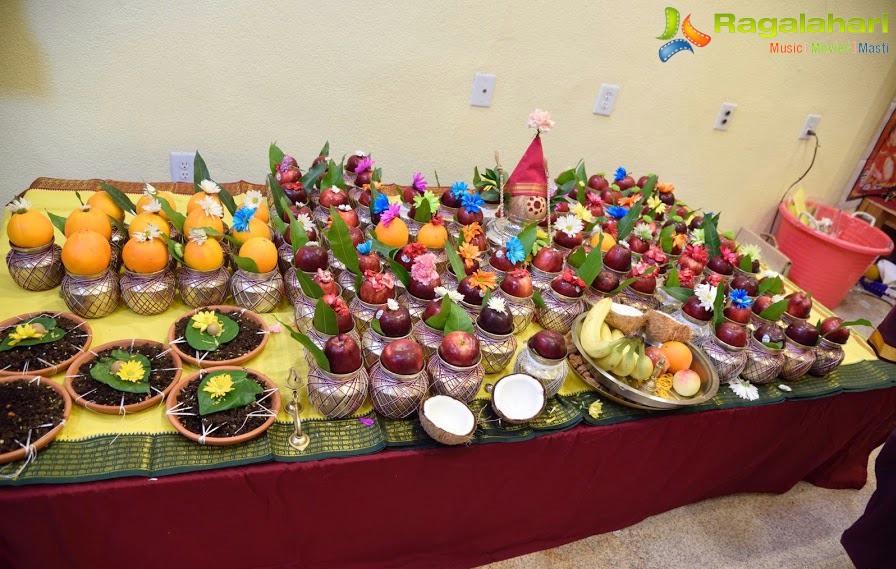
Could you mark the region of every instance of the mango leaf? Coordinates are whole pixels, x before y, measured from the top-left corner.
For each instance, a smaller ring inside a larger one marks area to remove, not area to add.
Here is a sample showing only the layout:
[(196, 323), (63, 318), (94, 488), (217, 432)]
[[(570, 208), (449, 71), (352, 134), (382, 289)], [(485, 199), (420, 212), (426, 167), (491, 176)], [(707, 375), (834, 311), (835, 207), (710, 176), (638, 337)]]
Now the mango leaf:
[(283, 236), (289, 229), (289, 225), (278, 215), (270, 215), (270, 222), (274, 229), (279, 235)]
[(587, 200), (587, 176), (584, 163), (582, 160), (576, 169), (577, 201), (582, 204), (585, 204)]
[(752, 272), (752, 260), (751, 255), (745, 254), (742, 258), (738, 266), (740, 270), (747, 272)]
[(47, 214), (55, 228), (60, 231), (64, 235), (65, 233), (65, 226), (67, 218), (57, 215), (47, 210)]
[[(591, 284), (601, 271), (603, 267), (602, 249), (599, 243), (591, 251), (587, 256), (585, 260), (575, 273), (587, 284)], [(603, 240), (603, 234), (599, 239)]]
[(782, 279), (778, 276), (771, 278), (767, 278), (758, 284), (758, 295), (770, 294), (775, 295), (783, 293), (784, 288)]
[(373, 318), (370, 322), (370, 326), (376, 333), (382, 335), (380, 336), (385, 336), (385, 335), (382, 330), (379, 320), (377, 318)]
[(659, 236), (659, 240), (661, 247), (665, 253), (670, 254), (672, 250), (674, 242), (673, 241), (673, 236), (675, 229), (675, 225), (668, 225), (662, 229)]
[[(201, 380), (197, 394), (200, 415), (206, 415), (227, 410), (244, 407), (256, 401), (256, 396), (265, 390), (260, 385), (248, 376), (248, 372), (241, 370), (223, 370), (209, 373)], [(232, 383), (232, 390), (221, 397), (214, 398), (204, 389), (212, 379), (224, 375), (230, 376)]]
[(534, 222), (522, 229), (518, 235), (519, 240), (523, 246), (524, 252), (527, 256), (530, 254), (536, 241), (537, 236), (538, 224)]
[(245, 257), (241, 257), (234, 254), (230, 254), (231, 258), (236, 265), (241, 269), (248, 272), (255, 273), (259, 273), (259, 270), (255, 261), (251, 258)]
[(123, 235), (128, 235), (128, 228), (123, 222), (112, 216), (106, 215), (112, 225)]
[[(54, 342), (64, 337), (67, 333), (65, 329), (58, 327), (55, 319), (48, 316), (39, 316), (19, 323), (19, 325), (27, 323), (42, 325), (47, 331), (42, 338), (31, 338), (22, 340), (14, 346), (10, 346), (11, 338), (7, 335), (0, 344), (0, 352), (6, 351), (20, 347), (30, 346)], [(10, 334), (15, 331), (14, 327), (8, 330)]]
[(285, 213), (284, 208), (284, 202), (289, 203), (284, 191), (280, 185), (272, 175), (268, 175), (267, 179), (271, 192), (277, 216), (282, 220)]
[(609, 296), (613, 296), (619, 293), (636, 281), (638, 279), (633, 277), (634, 278), (629, 278), (622, 281), (614, 290), (609, 293)]
[[(151, 370), (150, 360), (146, 356), (139, 354), (131, 354), (122, 350), (113, 350), (111, 357), (102, 357), (90, 368), (89, 373), (93, 379), (109, 386), (118, 391), (130, 393), (150, 393), (149, 375)], [(143, 378), (138, 381), (125, 381), (111, 371), (111, 366), (117, 361), (127, 362), (136, 361), (142, 364), (144, 372)]]
[(690, 297), (694, 295), (694, 290), (685, 287), (675, 286), (664, 286), (660, 288), (674, 298), (682, 302), (686, 302)]
[(641, 191), (642, 194), (641, 203), (646, 204), (649, 199), (653, 196), (655, 188), (657, 181), (657, 175), (653, 174), (650, 174), (646, 183)]
[[(375, 169), (374, 170), (371, 176), (371, 180), (374, 182), (380, 183), (382, 179), (382, 168), (379, 167)], [(375, 188), (371, 186), (371, 190), (375, 190)]]
[(716, 292), (713, 304), (713, 313), (714, 327), (716, 327), (723, 322), (724, 318), (724, 314), (723, 314), (726, 297), (724, 287), (718, 286)]
[(330, 247), (335, 257), (343, 263), (350, 272), (356, 275), (360, 273), (358, 256), (358, 252), (353, 243), (350, 234), (348, 226), (335, 208), (331, 206), (330, 211), (331, 222), (331, 227), (327, 234)]
[(424, 199), (421, 203), (420, 207), (416, 207), (414, 218), (417, 222), (423, 223), (427, 223), (431, 220), (432, 216), (431, 209), (428, 200)]
[(875, 327), (869, 320), (865, 319), (858, 319), (855, 320), (844, 322), (840, 325), (840, 328), (848, 327), (857, 325), (869, 327)]
[(177, 241), (163, 234), (161, 235), (165, 241), (170, 254), (178, 261), (183, 262), (184, 246)]
[(330, 150), (330, 144), (328, 140), (327, 140), (321, 150), (318, 156), (329, 156)]
[(440, 330), (444, 330), (444, 328), (452, 309), (453, 302), (447, 294), (442, 299), (440, 311), (426, 320), (426, 324), (435, 329)]
[(543, 309), (547, 309), (546, 305), (539, 289), (535, 289), (533, 293), (533, 299), (534, 303), (538, 308)]
[(446, 251), (452, 272), (459, 282), (467, 276), (464, 263), (458, 254), (457, 249), (453, 240), (449, 238), (449, 242), (446, 247)]
[(214, 336), (206, 332), (202, 332), (198, 329), (193, 327), (193, 318), (191, 317), (187, 324), (184, 335), (187, 342), (190, 346), (196, 350), (207, 352), (211, 352), (215, 351), (222, 345), (234, 339), (239, 334), (240, 328), (236, 321), (219, 312), (215, 312), (217, 319), (221, 322), (222, 326), (221, 332), (218, 336)]
[(310, 277), (302, 271), (296, 268), (295, 270), (297, 279), (303, 292), (306, 297), (314, 299), (321, 299), (323, 295), (322, 287)]
[(452, 303), (451, 309), (444, 327), (444, 332), (447, 334), (451, 332), (460, 330), (465, 332), (474, 333), (472, 321), (467, 311), (457, 304)]
[(324, 334), (334, 336), (339, 334), (338, 321), (335, 311), (321, 298), (317, 300), (312, 322), (315, 329)]
[(166, 199), (157, 200), (160, 204), (162, 209), (166, 214), (170, 221), (179, 232), (183, 233), (186, 217), (181, 213), (172, 208)]
[(782, 315), (785, 312), (789, 302), (789, 299), (785, 298), (769, 306), (759, 314), (761, 318), (772, 321), (777, 321)]
[(135, 205), (125, 193), (115, 187), (103, 182), (99, 182), (100, 187), (111, 197), (115, 204), (123, 210), (132, 214), (136, 214), (137, 213)]
[(701, 227), (704, 231), (704, 243), (710, 257), (716, 256), (720, 254), (720, 238), (718, 234), (717, 224), (718, 214), (712, 215), (708, 214), (705, 215), (701, 224)]
[(386, 245), (377, 239), (376, 239), (374, 234), (372, 241), (372, 251), (379, 253), (388, 258), (392, 258), (394, 254), (399, 248)]
[(308, 236), (303, 224), (296, 219), (290, 214), (290, 221), (289, 223), (290, 239), (294, 256), (298, 250), (309, 242)]
[(280, 164), (284, 158), (285, 154), (275, 143), (271, 143), (269, 150), (269, 163), (272, 176), (276, 174), (278, 168), (278, 164)]
[(320, 177), (328, 167), (328, 162), (321, 162), (309, 169), (301, 179), (303, 187), (307, 190), (313, 187), (318, 182)]
[(569, 256), (567, 259), (567, 263), (572, 267), (577, 269), (581, 267), (585, 260), (587, 256), (587, 254), (584, 247), (577, 247)]
[(330, 372), (330, 367), (329, 362), (323, 350), (316, 345), (308, 336), (300, 332), (278, 319), (278, 321), (284, 328), (288, 330), (292, 338), (299, 342), (314, 357), (318, 366), (325, 371)]
[(665, 287), (680, 287), (678, 268), (673, 265), (669, 270), (665, 282)]
[(618, 241), (624, 240), (631, 232), (640, 217), (642, 199), (631, 205), (626, 215), (621, 218), (617, 224)]
[(389, 257), (386, 257), (391, 267), (392, 272), (397, 279), (406, 287), (410, 281), (410, 274), (407, 269), (395, 260)]
[(343, 169), (341, 165), (337, 166), (333, 160), (328, 160), (326, 168), (327, 170), (320, 181), (320, 187), (323, 189), (335, 186), (341, 189), (345, 189), (346, 185), (343, 176)]
[[(194, 160), (194, 193), (199, 193), (201, 190), (200, 183), (204, 180), (214, 181), (210, 176), (208, 169), (204, 160), (197, 150)], [(236, 209), (236, 204), (231, 194), (219, 184), (220, 190), (218, 194), (218, 198), (224, 206), (232, 215)]]

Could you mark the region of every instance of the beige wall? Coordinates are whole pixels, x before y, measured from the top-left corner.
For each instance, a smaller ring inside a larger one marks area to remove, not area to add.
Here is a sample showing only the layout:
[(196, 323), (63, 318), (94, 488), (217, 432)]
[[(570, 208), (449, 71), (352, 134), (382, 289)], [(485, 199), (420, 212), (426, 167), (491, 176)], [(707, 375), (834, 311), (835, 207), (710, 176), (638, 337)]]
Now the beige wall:
[[(360, 149), (372, 150), (388, 181), (408, 182), (413, 171), (439, 171), (442, 182), (471, 177), (473, 164), (488, 164), (496, 148), (511, 168), (532, 135), (523, 125), (528, 111), (537, 106), (553, 111), (558, 126), (544, 138), (550, 166), (558, 170), (584, 157), (590, 171), (624, 165), (639, 173), (654, 171), (676, 184), (680, 198), (723, 213), (724, 226), (764, 227), (782, 190), (807, 166), (812, 146), (795, 138), (808, 113), (821, 113), (821, 152), (805, 186), (810, 194), (835, 203), (896, 90), (896, 55), (771, 56), (767, 40), (754, 35), (714, 33), (711, 14), (722, 10), (753, 17), (790, 16), (801, 12), (871, 17), (890, 9), (891, 28), (896, 28), (896, 12), (891, 1), (784, 2), (769, 0), (736, 3), (685, 1), (433, 2), (398, 0), (391, 2), (129, 2), (6, 1), (0, 4), (0, 187), (4, 201), (39, 176), (167, 180), (169, 151), (201, 149), (215, 178), (260, 180), (266, 165), (266, 147), (274, 139), (306, 164), (328, 137), (337, 155)], [(714, 38), (708, 46), (661, 63), (657, 55), (665, 5), (674, 5)], [(474, 72), (498, 74), (492, 108), (471, 108), (467, 103)], [(600, 83), (619, 83), (622, 87), (614, 115), (608, 119), (590, 113)], [(712, 123), (723, 100), (739, 104), (729, 132), (712, 131)], [(878, 41), (894, 38), (891, 33), (861, 38)]]

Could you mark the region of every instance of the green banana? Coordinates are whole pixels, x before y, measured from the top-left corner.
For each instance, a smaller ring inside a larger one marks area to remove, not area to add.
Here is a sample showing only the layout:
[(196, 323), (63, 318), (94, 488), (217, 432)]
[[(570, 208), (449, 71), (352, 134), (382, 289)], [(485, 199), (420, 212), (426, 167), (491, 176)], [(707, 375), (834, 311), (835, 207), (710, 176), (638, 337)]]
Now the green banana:
[(654, 367), (653, 361), (645, 354), (645, 349), (642, 342), (639, 347), (637, 363), (636, 363), (635, 368), (631, 374), (632, 378), (640, 382), (648, 380), (653, 373)]
[(626, 377), (630, 375), (634, 369), (637, 362), (638, 354), (634, 343), (630, 343), (627, 350), (619, 364), (614, 368), (613, 372), (620, 377)]
[(626, 341), (612, 349), (607, 356), (598, 361), (600, 367), (605, 370), (610, 371), (619, 365), (625, 354), (629, 345)]

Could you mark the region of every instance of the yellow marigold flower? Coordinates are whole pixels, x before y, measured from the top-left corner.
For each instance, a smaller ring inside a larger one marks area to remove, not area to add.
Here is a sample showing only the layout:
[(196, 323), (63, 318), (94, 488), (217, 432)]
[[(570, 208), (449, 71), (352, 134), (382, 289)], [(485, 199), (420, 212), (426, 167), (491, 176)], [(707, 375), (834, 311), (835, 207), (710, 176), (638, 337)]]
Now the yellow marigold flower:
[(123, 361), (116, 374), (121, 380), (131, 382), (138, 382), (144, 380), (145, 370), (142, 363), (136, 360), (131, 360), (127, 361)]
[(580, 219), (587, 224), (593, 221), (594, 218), (592, 212), (581, 203), (576, 203), (572, 208), (572, 212)]
[(469, 242), (464, 242), (458, 250), (459, 255), (463, 260), (466, 267), (471, 267), (480, 256), (481, 252), (478, 246), (470, 244)]
[[(217, 314), (213, 311), (199, 311), (192, 318), (192, 327), (198, 330), (202, 333), (207, 332), (211, 335), (216, 336), (220, 335), (223, 330), (223, 323), (218, 319)], [(213, 328), (209, 332), (209, 327)]]
[(470, 284), (474, 287), (478, 288), (482, 291), (490, 290), (494, 290), (497, 285), (495, 273), (481, 270), (477, 270), (474, 274), (470, 276)]
[(209, 379), (203, 389), (204, 392), (209, 393), (212, 399), (219, 399), (223, 397), (234, 389), (232, 379), (229, 374), (220, 374)]
[(46, 329), (40, 324), (34, 325), (30, 323), (25, 323), (17, 326), (12, 333), (9, 334), (9, 346), (14, 346), (26, 339), (40, 339), (47, 333)]

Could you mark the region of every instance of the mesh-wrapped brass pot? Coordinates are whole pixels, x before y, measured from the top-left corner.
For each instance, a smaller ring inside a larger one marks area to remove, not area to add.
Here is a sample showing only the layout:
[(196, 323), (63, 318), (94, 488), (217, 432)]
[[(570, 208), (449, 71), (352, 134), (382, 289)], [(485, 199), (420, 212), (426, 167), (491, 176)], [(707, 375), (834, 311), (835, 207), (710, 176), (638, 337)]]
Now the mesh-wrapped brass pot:
[(126, 270), (120, 278), (121, 297), (130, 310), (140, 315), (152, 315), (161, 313), (168, 309), (173, 301), (176, 289), (174, 274), (166, 268), (162, 270), (150, 273), (138, 273)]
[(217, 269), (209, 271), (198, 271), (182, 265), (177, 271), (176, 275), (177, 287), (182, 300), (187, 305), (194, 308), (223, 304), (229, 293), (230, 270), (223, 265)]
[(61, 248), (52, 241), (42, 247), (28, 248), (21, 248), (11, 245), (6, 260), (11, 277), (18, 286), (29, 291), (40, 291), (49, 290), (59, 285), (63, 278), (64, 268), (61, 262)]
[(818, 345), (815, 349), (816, 358), (810, 369), (809, 373), (814, 376), (824, 376), (832, 372), (841, 364), (845, 357), (845, 354), (842, 345), (822, 337)]
[(784, 364), (784, 352), (783, 348), (772, 348), (765, 345), (755, 338), (751, 337), (747, 362), (741, 374), (743, 378), (757, 385), (762, 385), (770, 383), (779, 375)]
[(712, 326), (711, 321), (703, 321), (692, 317), (679, 309), (670, 315), (676, 320), (690, 327), (693, 333), (692, 342), (699, 344), (702, 340), (712, 335)]
[(561, 274), (561, 272), (546, 272), (539, 269), (533, 265), (529, 267), (531, 275), (533, 286), (543, 292), (550, 288), (550, 284), (555, 278)]
[(503, 289), (499, 289), (497, 293), (504, 299), (513, 317), (513, 333), (517, 334), (525, 330), (532, 321), (535, 315), (535, 304), (533, 299), (533, 295), (526, 297), (519, 297), (506, 293)]
[(635, 308), (644, 312), (651, 309), (655, 309), (659, 306), (659, 302), (654, 294), (650, 294), (639, 292), (627, 287), (617, 298), (618, 302)]
[(264, 273), (254, 273), (237, 269), (231, 279), (231, 290), (236, 305), (258, 313), (266, 313), (275, 309), (282, 299), (284, 294), (282, 277), (277, 269)]
[(485, 374), (481, 359), (471, 366), (455, 366), (444, 361), (437, 350), (430, 358), (426, 367), (429, 374), (432, 388), (435, 393), (452, 397), (463, 402), (468, 403), (474, 399), (480, 388)]
[(502, 335), (493, 334), (482, 329), (478, 324), (474, 322), (475, 334), (480, 344), (480, 348), (482, 359), (482, 365), (486, 373), (498, 373), (505, 369), (512, 359), (516, 352), (518, 345), (517, 339), (513, 333)]
[(799, 378), (809, 372), (816, 358), (814, 347), (804, 346), (793, 341), (788, 338), (785, 343), (784, 354), (784, 364), (779, 376), (786, 380), (794, 380)]
[[(342, 287), (342, 295), (347, 303), (352, 301), (356, 295), (355, 282), (357, 277), (351, 271), (343, 270), (337, 275), (337, 283)], [(398, 284), (396, 280), (396, 285)]]
[(283, 273), (284, 290), (287, 300), (294, 306), (295, 306), (299, 298), (303, 293), (301, 286), (296, 274), (296, 269), (291, 266), (282, 271)]
[(421, 320), (416, 322), (413, 326), (412, 334), (416, 340), (423, 348), (425, 356), (429, 359), (437, 351), (445, 334), (442, 330), (438, 330), (430, 326)]
[(658, 305), (656, 308), (659, 311), (669, 314), (671, 314), (682, 307), (683, 303), (679, 300), (665, 291), (662, 287), (658, 287), (655, 295)]
[(428, 376), (425, 368), (416, 374), (408, 375), (395, 374), (385, 368), (378, 362), (373, 365), (370, 374), (370, 397), (376, 411), (387, 418), (398, 419), (407, 417), (416, 411), (419, 405), (428, 392)]
[(724, 342), (714, 335), (705, 338), (701, 346), (704, 350), (718, 373), (721, 380), (728, 380), (736, 377), (742, 373), (747, 363), (749, 352), (747, 347), (738, 347), (732, 346)]
[(78, 275), (66, 272), (62, 279), (61, 290), (64, 301), (71, 311), (84, 318), (99, 318), (110, 314), (117, 308), (120, 294), (118, 273), (108, 270), (92, 275)]
[(409, 339), (413, 340), (413, 330), (405, 336), (397, 337), (391, 337), (385, 336), (375, 331), (372, 327), (368, 327), (362, 335), (361, 347), (365, 365), (369, 369), (377, 362), (384, 348), (390, 343), (399, 339)]
[[(281, 272), (285, 273), (293, 267), (294, 254), (290, 244), (284, 241), (277, 247), (278, 255), (278, 266)], [(276, 234), (276, 231), (271, 233)]]
[(335, 374), (321, 369), (316, 365), (310, 365), (308, 373), (308, 395), (310, 404), (323, 415), (330, 419), (342, 418), (350, 415), (359, 409), (366, 399), (369, 386), (369, 376), (364, 366), (353, 372), (345, 374)]
[(349, 303), (349, 309), (355, 322), (355, 328), (359, 334), (363, 334), (366, 329), (370, 326), (370, 321), (376, 317), (377, 312), (386, 308), (387, 304), (370, 304), (363, 301), (356, 295)]
[(565, 335), (570, 332), (573, 322), (585, 309), (585, 303), (583, 298), (569, 297), (558, 293), (550, 287), (542, 296), (545, 307), (536, 307), (536, 312), (538, 316), (538, 320), (542, 327)]
[(545, 397), (548, 398), (558, 393), (566, 379), (569, 369), (566, 358), (554, 360), (545, 358), (536, 353), (527, 342), (526, 346), (519, 353), (514, 365), (514, 373), (525, 373), (535, 378), (545, 387)]
[[(313, 343), (322, 350), (324, 349), (326, 343), (333, 335), (326, 334), (317, 330), (312, 324), (309, 324), (305, 332), (306, 334)], [(360, 335), (358, 333), (356, 327), (354, 327), (347, 333), (360, 347), (362, 343)], [(317, 363), (313, 355), (303, 348), (306, 362), (308, 365), (309, 369)]]

